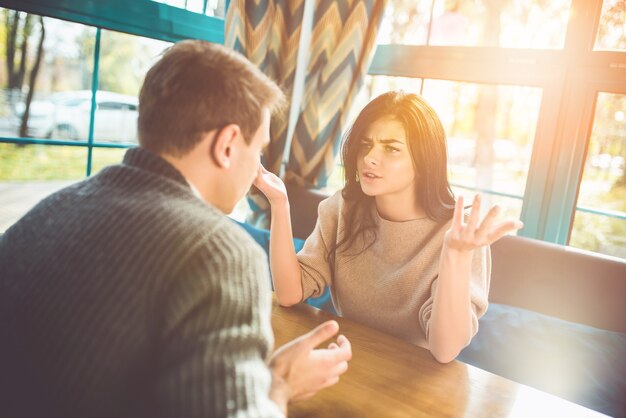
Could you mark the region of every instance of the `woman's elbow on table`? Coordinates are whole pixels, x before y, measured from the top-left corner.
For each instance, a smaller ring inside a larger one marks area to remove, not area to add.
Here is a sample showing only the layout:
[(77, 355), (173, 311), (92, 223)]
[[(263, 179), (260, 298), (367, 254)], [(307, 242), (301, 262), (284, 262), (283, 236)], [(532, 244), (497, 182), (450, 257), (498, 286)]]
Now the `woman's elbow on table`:
[(301, 302), (301, 297), (297, 297), (297, 295), (289, 295), (281, 294), (278, 292), (276, 292), (276, 297), (278, 301), (279, 305), (283, 306), (284, 307), (289, 307), (297, 304)]
[(461, 350), (434, 350), (430, 349), (431, 353), (435, 359), (440, 363), (445, 364), (452, 362), (459, 355)]
[(468, 345), (471, 340), (470, 340), (465, 343), (457, 344), (451, 344), (440, 346), (431, 343), (429, 349), (433, 357), (440, 363), (444, 364), (449, 363), (456, 359), (462, 350)]

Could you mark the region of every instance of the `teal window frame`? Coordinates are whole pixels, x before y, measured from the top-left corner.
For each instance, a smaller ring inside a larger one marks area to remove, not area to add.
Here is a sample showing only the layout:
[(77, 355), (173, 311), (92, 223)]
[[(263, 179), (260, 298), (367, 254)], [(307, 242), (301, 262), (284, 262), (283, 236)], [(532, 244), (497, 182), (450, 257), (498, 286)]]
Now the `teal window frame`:
[[(224, 44), (224, 19), (208, 16), (149, 0), (112, 0), (102, 1), (68, 0), (4, 0), (0, 5), (6, 8), (91, 26), (96, 28), (91, 90), (91, 100), (89, 133), (86, 141), (65, 141), (52, 139), (13, 137), (0, 137), (0, 143), (87, 147), (86, 177), (92, 174), (93, 148), (129, 148), (135, 144), (126, 144), (99, 142), (94, 142), (94, 125), (96, 106), (96, 93), (99, 83), (100, 44), (102, 29), (116, 31), (163, 41), (174, 42), (186, 39), (201, 39), (220, 44)], [(205, 0), (203, 9), (206, 11), (207, 0)]]

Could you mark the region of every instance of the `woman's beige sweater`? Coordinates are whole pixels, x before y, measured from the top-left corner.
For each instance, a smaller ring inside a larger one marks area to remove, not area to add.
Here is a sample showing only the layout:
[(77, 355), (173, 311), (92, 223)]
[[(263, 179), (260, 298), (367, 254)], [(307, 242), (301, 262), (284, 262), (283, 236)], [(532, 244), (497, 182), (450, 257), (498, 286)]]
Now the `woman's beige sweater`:
[[(445, 233), (451, 223), (439, 224), (429, 218), (425, 218), (402, 222), (394, 222), (382, 219), (373, 208), (374, 215), (377, 226), (375, 243), (358, 255), (351, 255), (363, 246), (363, 238), (358, 239), (349, 250), (336, 253), (334, 265), (329, 264), (326, 253), (342, 239), (345, 219), (341, 214), (345, 204), (340, 191), (319, 204), (317, 225), (298, 256), (302, 271), (303, 298), (321, 296), (325, 285), (330, 287), (334, 306), (340, 315), (402, 338), (422, 347), (428, 348), (428, 333), (434, 293), (437, 285), (439, 260)], [(478, 320), (487, 310), (491, 263), (489, 246), (474, 251), (471, 274), (472, 336), (478, 331)]]

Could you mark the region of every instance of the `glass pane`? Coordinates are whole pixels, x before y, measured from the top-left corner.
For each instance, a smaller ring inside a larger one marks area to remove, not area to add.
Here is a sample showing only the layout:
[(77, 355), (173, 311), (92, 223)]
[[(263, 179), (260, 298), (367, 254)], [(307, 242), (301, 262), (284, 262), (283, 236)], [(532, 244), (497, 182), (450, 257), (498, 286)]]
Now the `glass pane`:
[(557, 49), (563, 48), (571, 4), (571, 0), (485, 0), (481, 1), (469, 0), (437, 0), (434, 5), (432, 23), (430, 29), (429, 45), (474, 46), (491, 47)]
[(575, 220), (569, 244), (574, 247), (622, 258), (626, 258), (626, 219), (622, 218), (615, 218), (604, 215), (589, 213), (577, 210), (575, 216)]
[(113, 165), (121, 163), (125, 154), (127, 150), (126, 148), (99, 148), (97, 147), (93, 149), (92, 158), (92, 168), (91, 173), (96, 174), (104, 168), (110, 165)]
[[(626, 171), (625, 167), (626, 155), (626, 95), (620, 94), (600, 93), (597, 98), (595, 118), (588, 149), (578, 196), (577, 208), (570, 239), (570, 245), (580, 248), (626, 258)], [(597, 214), (608, 211), (605, 215)]]
[(137, 97), (146, 72), (159, 57), (163, 50), (169, 47), (171, 43), (110, 31), (102, 30), (99, 68), (99, 90), (97, 94), (97, 108), (95, 116), (94, 133), (94, 140), (100, 142), (137, 143), (137, 111), (138, 101)]
[(388, 91), (400, 89), (420, 94), (421, 89), (422, 79), (416, 78), (400, 77), (377, 75), (367, 75), (365, 79), (363, 88), (358, 93), (354, 100), (347, 119), (350, 124), (355, 120), (362, 108), (374, 98), (383, 93)]
[(32, 145), (17, 145), (0, 143), (0, 233), (4, 231), (44, 197), (57, 190), (83, 178), (86, 172), (86, 165), (87, 149), (83, 147)]
[[(1, 17), (8, 29), (16, 29), (15, 42), (3, 41), (5, 47), (0, 49), (0, 68), (6, 69), (0, 75), (0, 135), (7, 137), (28, 137), (68, 139), (87, 139), (87, 131), (76, 128), (89, 123), (89, 107), (75, 101), (68, 102), (68, 95), (81, 91), (89, 91), (91, 87), (93, 60), (93, 50), (95, 42), (95, 29), (78, 24), (0, 8)], [(22, 55), (25, 48), (26, 54), (22, 71)], [(8, 53), (9, 49), (15, 49), (15, 54)], [(32, 96), (27, 93), (33, 91)]]
[(226, 13), (226, 0), (207, 0), (206, 15), (224, 18)]
[[(504, 196), (495, 195), (485, 192), (480, 192), (483, 202), (489, 201), (490, 205), (500, 205), (501, 211), (499, 216), (516, 219), (520, 219), (523, 201), (521, 198), (517, 199)], [(453, 185), (452, 189), (456, 197), (463, 196), (466, 205), (471, 203), (474, 197), (477, 192), (471, 189), (460, 187), (454, 187)], [(482, 205), (482, 210), (483, 214), (487, 210), (486, 205)], [(512, 234), (516, 235), (517, 231)]]
[(426, 45), (428, 23), (432, 1), (430, 0), (391, 0), (387, 4), (382, 22), (378, 33), (377, 40), (377, 44), (399, 44), (422, 45)]
[(171, 6), (185, 9), (197, 13), (203, 13), (206, 1), (206, 15), (220, 17), (224, 17), (225, 13), (225, 6), (226, 0), (151, 0), (153, 1), (166, 4)]
[(186, 5), (186, 9), (193, 12), (202, 14), (203, 12), (204, 2), (205, 4), (204, 0), (187, 0)]
[(377, 75), (377, 76), (366, 76), (365, 86), (370, 100), (381, 94), (391, 90), (396, 90), (401, 89), (419, 94), (422, 86), (422, 79), (418, 78), (401, 77)]
[(185, 6), (186, 0), (167, 0), (163, 2), (171, 6), (181, 8), (185, 8)]
[(436, 110), (441, 119), (447, 134), (449, 179), (450, 183), (467, 188), (496, 192), (513, 197), (501, 200), (487, 193), (483, 193), (483, 210), (500, 200), (503, 205), (504, 212), (511, 211), (520, 214), (518, 198), (523, 197), (524, 193), (541, 100), (541, 89), (533, 87), (477, 84), (425, 79), (423, 95)]
[(604, 0), (602, 13), (598, 27), (598, 31), (594, 49), (599, 50), (626, 50), (626, 2), (623, 0)]

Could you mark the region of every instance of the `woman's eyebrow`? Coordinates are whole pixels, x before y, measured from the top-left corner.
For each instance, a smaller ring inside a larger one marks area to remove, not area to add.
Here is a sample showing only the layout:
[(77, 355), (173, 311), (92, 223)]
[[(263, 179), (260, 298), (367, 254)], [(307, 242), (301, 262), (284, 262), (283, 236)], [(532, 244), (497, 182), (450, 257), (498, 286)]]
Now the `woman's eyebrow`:
[(378, 142), (382, 144), (387, 144), (396, 143), (404, 145), (406, 143), (405, 142), (395, 139), (391, 138), (387, 139), (373, 140), (374, 139), (368, 137), (364, 137), (363, 140), (370, 142)]

